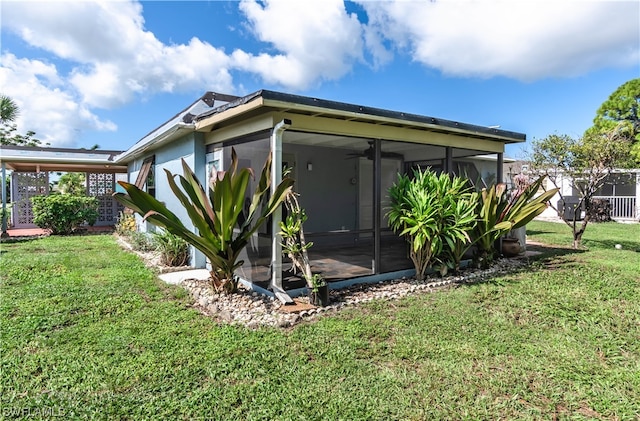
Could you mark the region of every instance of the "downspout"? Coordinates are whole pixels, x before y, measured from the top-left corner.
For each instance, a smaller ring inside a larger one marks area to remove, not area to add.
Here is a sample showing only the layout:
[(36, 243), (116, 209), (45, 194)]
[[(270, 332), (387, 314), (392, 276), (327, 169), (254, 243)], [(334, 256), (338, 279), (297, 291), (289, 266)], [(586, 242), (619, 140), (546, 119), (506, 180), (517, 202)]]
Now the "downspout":
[[(272, 214), (272, 248), (271, 271), (271, 288), (278, 299), (284, 304), (294, 304), (293, 300), (284, 290), (282, 284), (282, 251), (280, 231), (280, 224), (282, 217), (282, 210), (280, 205)], [(276, 186), (282, 182), (282, 139), (284, 131), (289, 128), (292, 123), (291, 120), (285, 119), (275, 125), (272, 131), (271, 138), (271, 152), (272, 156), (271, 171), (271, 181), (270, 190), (272, 197), (275, 193)]]
[(496, 172), (497, 183), (502, 183), (503, 181), (504, 176), (503, 172), (504, 162), (504, 154), (502, 153), (498, 153), (497, 156), (497, 174)]
[(453, 169), (453, 149), (450, 145), (445, 148), (445, 167), (444, 172), (452, 176), (455, 175)]
[(6, 207), (7, 203), (6, 186), (6, 163), (2, 161), (1, 166), (1, 173), (2, 180), (1, 184), (2, 190), (2, 231), (0, 235), (1, 238), (5, 238), (9, 236), (7, 229), (7, 214)]

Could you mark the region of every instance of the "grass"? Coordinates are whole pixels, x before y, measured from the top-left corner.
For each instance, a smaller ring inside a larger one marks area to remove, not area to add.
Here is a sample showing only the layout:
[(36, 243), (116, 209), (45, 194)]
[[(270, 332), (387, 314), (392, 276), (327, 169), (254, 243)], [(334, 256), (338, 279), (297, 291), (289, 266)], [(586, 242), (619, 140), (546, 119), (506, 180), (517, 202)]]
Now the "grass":
[[(284, 420), (495, 419), (638, 419), (640, 413), (640, 254), (640, 225), (595, 224), (588, 227), (584, 242), (587, 249), (576, 253), (563, 247), (572, 243), (569, 229), (561, 225), (535, 222), (530, 227), (530, 238), (561, 246), (547, 251), (529, 270), (475, 284), (391, 302), (377, 301), (283, 331), (273, 328), (257, 330), (219, 325), (193, 311), (183, 289), (162, 285), (134, 255), (120, 250), (111, 236), (53, 237), (1, 246), (0, 336), (1, 340), (0, 410), (4, 418), (46, 418), (55, 413), (67, 419), (280, 419)], [(624, 245), (623, 251), (613, 249), (616, 242)]]

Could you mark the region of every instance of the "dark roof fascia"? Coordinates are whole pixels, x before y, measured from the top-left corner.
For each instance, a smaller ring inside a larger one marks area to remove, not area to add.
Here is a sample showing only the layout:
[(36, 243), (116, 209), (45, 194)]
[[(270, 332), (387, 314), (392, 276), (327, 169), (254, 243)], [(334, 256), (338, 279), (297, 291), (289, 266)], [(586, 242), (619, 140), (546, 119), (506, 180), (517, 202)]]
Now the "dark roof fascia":
[(526, 140), (526, 134), (517, 132), (459, 122), (422, 115), (395, 111), (346, 103), (267, 90), (260, 90), (239, 99), (196, 116), (193, 121), (198, 121), (210, 116), (252, 101), (260, 97), (266, 100), (279, 101), (340, 111), (394, 119), (408, 122), (429, 124), (454, 129), (473, 132), (490, 136), (499, 136), (512, 139), (516, 142), (522, 142)]

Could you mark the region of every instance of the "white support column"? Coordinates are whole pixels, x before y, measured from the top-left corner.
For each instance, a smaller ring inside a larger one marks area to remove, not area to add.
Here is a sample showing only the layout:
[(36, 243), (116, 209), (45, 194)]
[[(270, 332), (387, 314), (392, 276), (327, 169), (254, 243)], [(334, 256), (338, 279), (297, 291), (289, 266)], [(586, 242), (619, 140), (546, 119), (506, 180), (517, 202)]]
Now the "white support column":
[(639, 221), (640, 221), (640, 172), (636, 173), (636, 182), (635, 201), (635, 219)]
[[(271, 271), (271, 287), (277, 298), (286, 304), (292, 304), (293, 301), (284, 290), (282, 284), (282, 255), (281, 236), (279, 235), (282, 216), (281, 205), (272, 213), (272, 248)], [(290, 120), (285, 119), (277, 124), (273, 127), (271, 138), (271, 152), (272, 156), (271, 171), (271, 184), (270, 189), (272, 197), (275, 193), (275, 189), (282, 182), (282, 137), (284, 132), (291, 124)]]
[(1, 166), (1, 174), (2, 180), (1, 184), (2, 190), (2, 231), (0, 235), (3, 238), (10, 236), (7, 231), (7, 204), (6, 185), (7, 187), (6, 180), (6, 163), (2, 161)]

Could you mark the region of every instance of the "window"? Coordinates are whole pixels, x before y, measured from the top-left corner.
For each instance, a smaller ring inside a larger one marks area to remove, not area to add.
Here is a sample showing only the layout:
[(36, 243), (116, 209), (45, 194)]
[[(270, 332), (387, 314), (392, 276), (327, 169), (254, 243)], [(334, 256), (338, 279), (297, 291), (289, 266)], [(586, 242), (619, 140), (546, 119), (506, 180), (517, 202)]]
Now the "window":
[(155, 169), (154, 171), (155, 157), (153, 156), (145, 159), (138, 174), (135, 184), (138, 188), (143, 189), (146, 184), (146, 192), (155, 197)]

